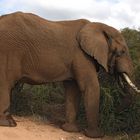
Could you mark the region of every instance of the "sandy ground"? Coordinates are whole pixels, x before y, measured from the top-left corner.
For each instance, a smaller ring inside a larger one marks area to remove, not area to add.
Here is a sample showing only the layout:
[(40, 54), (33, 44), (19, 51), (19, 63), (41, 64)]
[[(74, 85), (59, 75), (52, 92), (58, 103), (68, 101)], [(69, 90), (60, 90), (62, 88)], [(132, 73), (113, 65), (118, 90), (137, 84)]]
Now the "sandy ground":
[(100, 138), (98, 139), (89, 138), (85, 136), (81, 133), (69, 133), (64, 131), (58, 127), (48, 122), (44, 124), (43, 122), (35, 120), (32, 118), (14, 117), (17, 123), (17, 127), (0, 127), (0, 140), (113, 140), (113, 138), (107, 137), (105, 137), (101, 139)]

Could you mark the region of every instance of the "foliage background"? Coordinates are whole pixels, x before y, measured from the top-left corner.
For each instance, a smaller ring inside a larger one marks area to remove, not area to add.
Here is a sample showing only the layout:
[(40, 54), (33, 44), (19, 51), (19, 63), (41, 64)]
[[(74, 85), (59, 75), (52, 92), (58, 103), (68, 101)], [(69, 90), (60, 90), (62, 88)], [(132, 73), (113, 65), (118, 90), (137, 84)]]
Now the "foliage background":
[[(126, 107), (122, 110), (118, 110), (118, 106), (122, 105), (122, 99), (125, 95), (114, 82), (113, 78), (103, 72), (100, 72), (99, 76), (101, 87), (100, 113), (101, 119), (100, 123), (100, 127), (108, 134), (117, 134), (120, 132), (131, 134), (138, 133), (140, 132), (140, 97), (136, 96), (132, 97), (134, 102), (129, 106)], [(50, 83), (52, 84), (36, 86), (32, 86), (25, 84), (22, 89), (19, 85), (14, 88), (12, 93), (11, 100), (12, 104), (11, 105), (11, 110), (14, 114), (19, 115), (38, 115), (51, 120), (54, 122), (61, 122), (61, 123), (65, 121), (64, 105), (65, 99), (64, 91), (62, 83)], [(131, 29), (127, 28), (121, 29), (121, 31), (127, 42), (134, 65), (135, 73), (134, 72), (136, 83), (140, 88), (140, 30)], [(80, 111), (79, 111), (77, 119), (81, 128), (86, 128), (86, 121), (84, 109), (83, 102), (81, 101)], [(135, 135), (135, 139), (140, 139), (140, 135)], [(117, 139), (129, 139), (128, 137), (126, 138), (124, 136)], [(130, 139), (133, 139), (133, 134)], [(103, 77), (106, 80), (102, 80)]]

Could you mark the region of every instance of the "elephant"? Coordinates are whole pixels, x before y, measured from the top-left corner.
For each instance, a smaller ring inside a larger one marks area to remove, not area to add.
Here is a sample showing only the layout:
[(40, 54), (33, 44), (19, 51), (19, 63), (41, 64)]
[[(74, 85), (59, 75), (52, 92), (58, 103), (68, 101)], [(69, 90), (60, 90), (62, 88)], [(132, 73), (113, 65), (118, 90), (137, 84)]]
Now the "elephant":
[(76, 123), (76, 119), (79, 103), (79, 98), (83, 96), (88, 127), (85, 131), (85, 135), (89, 137), (103, 137), (104, 133), (99, 129), (99, 111), (100, 89), (98, 78), (98, 72), (100, 68), (103, 68), (106, 72), (118, 77), (117, 79), (121, 85), (125, 87), (126, 83), (130, 85), (135, 91), (140, 92), (137, 88), (130, 80), (133, 73), (133, 65), (126, 42), (120, 32), (111, 26), (98, 22), (94, 22), (84, 19), (61, 21), (49, 21), (31, 13), (16, 12), (11, 14), (3, 15), (0, 18), (0, 76), (0, 126), (16, 126), (16, 123), (8, 109), (10, 105), (10, 96), (11, 90), (17, 82), (32, 84), (30, 85), (45, 84), (51, 82), (63, 81), (64, 85), (66, 97), (66, 122), (62, 125), (62, 129), (66, 131), (73, 132), (79, 131)]

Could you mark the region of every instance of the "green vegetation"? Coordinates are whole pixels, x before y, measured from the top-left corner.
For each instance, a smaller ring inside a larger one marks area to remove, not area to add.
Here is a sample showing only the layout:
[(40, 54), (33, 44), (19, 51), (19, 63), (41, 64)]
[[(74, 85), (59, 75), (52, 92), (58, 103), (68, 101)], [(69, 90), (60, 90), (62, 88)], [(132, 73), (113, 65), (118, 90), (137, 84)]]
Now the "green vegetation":
[(140, 74), (140, 30), (136, 30), (127, 28), (125, 28), (121, 31), (126, 40), (127, 44), (129, 48), (132, 59), (134, 64), (135, 72), (135, 77), (138, 84), (140, 85), (140, 78), (139, 80)]
[[(105, 74), (101, 74), (100, 79), (105, 76), (106, 78), (105, 83), (101, 82), (101, 100), (100, 104), (101, 128), (105, 130), (106, 133), (110, 135), (111, 134), (115, 135), (121, 132), (124, 135), (120, 135), (114, 139), (119, 140), (139, 140), (140, 138), (140, 134), (138, 134), (134, 136), (135, 133), (139, 133), (140, 131), (140, 96), (133, 96), (133, 103), (122, 110), (121, 110), (117, 107), (122, 105), (122, 99), (125, 95), (124, 94), (114, 82), (109, 82), (113, 80), (115, 80)], [(12, 102), (11, 109), (14, 114), (21, 115), (34, 115), (34, 114), (43, 116), (51, 116), (51, 112), (53, 114), (52, 116), (57, 118), (57, 115), (60, 114), (64, 117), (64, 105), (63, 105), (65, 100), (64, 97), (64, 91), (63, 87), (61, 83), (54, 84), (50, 83), (52, 84), (38, 86), (34, 86), (24, 85), (24, 86), (20, 93), (19, 92), (18, 87), (13, 90), (12, 98)], [(138, 30), (131, 29), (127, 28), (121, 30), (122, 33), (125, 38), (127, 43), (130, 50), (130, 54), (132, 57), (134, 63), (135, 69), (135, 77), (137, 85), (140, 87), (140, 35), (140, 31)], [(84, 109), (82, 102), (81, 101), (80, 112), (79, 110), (78, 120), (81, 126), (86, 127), (86, 121)], [(105, 80), (100, 80), (103, 81)]]
[(43, 109), (44, 106), (48, 104), (63, 104), (64, 102), (64, 92), (63, 87), (61, 83), (59, 83), (51, 84), (53, 83), (46, 85), (41, 85), (33, 86), (25, 84), (21, 90), (22, 91), (17, 90), (17, 88), (13, 90), (12, 97), (12, 102), (11, 109), (14, 114), (21, 115), (27, 115), (40, 114), (44, 114), (41, 112), (44, 112)]

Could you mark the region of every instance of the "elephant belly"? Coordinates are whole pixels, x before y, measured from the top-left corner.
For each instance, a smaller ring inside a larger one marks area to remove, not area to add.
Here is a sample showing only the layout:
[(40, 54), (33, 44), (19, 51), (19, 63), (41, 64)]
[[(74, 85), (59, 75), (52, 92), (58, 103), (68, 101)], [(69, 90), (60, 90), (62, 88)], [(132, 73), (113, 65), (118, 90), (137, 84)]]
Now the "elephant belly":
[(56, 66), (52, 65), (47, 66), (47, 68), (46, 69), (42, 69), (40, 74), (40, 71), (39, 73), (39, 77), (43, 78), (45, 81), (50, 82), (62, 81), (67, 79), (72, 78), (72, 75), (68, 68), (63, 65), (58, 64), (60, 65), (59, 66), (55, 65)]
[(60, 51), (56, 49), (48, 48), (47, 47), (43, 49), (40, 49), (39, 53), (35, 55), (34, 53), (30, 59), (30, 54), (29, 56), (28, 52), (24, 58), (23, 69), (24, 69), (23, 76), (22, 76), (25, 82), (26, 81), (32, 83), (44, 83), (51, 82), (62, 81), (73, 77), (70, 69), (71, 65), (71, 61), (69, 57), (68, 59), (67, 56), (62, 56), (65, 54), (60, 53)]
[(42, 64), (40, 62), (39, 66), (32, 68), (27, 70), (27, 69), (25, 70), (23, 75), (22, 77), (22, 81), (26, 83), (33, 84), (39, 84), (51, 82), (54, 82), (67, 80), (72, 78), (73, 76), (70, 70), (65, 64), (61, 62), (57, 63), (54, 64), (54, 63), (50, 61)]
[(41, 75), (25, 75), (20, 81), (20, 82), (29, 84), (34, 85), (45, 84), (51, 82), (58, 82), (66, 80), (69, 80), (73, 78), (68, 74), (62, 74), (64, 75), (60, 75), (54, 78), (55, 77), (51, 77), (47, 78), (49, 77), (44, 77)]

